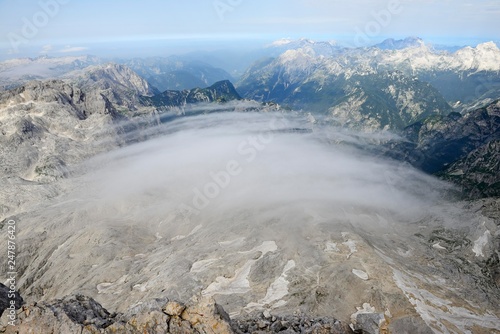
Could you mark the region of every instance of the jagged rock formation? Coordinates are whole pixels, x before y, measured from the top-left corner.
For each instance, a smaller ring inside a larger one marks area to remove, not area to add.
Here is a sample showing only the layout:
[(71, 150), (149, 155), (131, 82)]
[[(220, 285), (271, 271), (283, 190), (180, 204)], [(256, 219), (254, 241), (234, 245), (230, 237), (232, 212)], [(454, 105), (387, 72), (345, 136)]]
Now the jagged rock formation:
[(109, 334), (113, 333), (134, 334), (138, 333), (163, 334), (167, 333), (178, 334), (228, 334), (232, 333), (228, 317), (224, 310), (212, 300), (206, 298), (188, 306), (164, 298), (138, 303), (123, 313), (111, 313), (105, 309), (93, 299), (82, 295), (75, 295), (59, 300), (28, 305), (18, 312), (15, 326), (7, 325), (5, 314), (2, 320), (2, 333), (82, 333)]
[(474, 48), (466, 47), (452, 53), (436, 51), (420, 40), (418, 45), (400, 50), (387, 51), (377, 55), (375, 49), (368, 52), (365, 59), (370, 59), (371, 67), (377, 64), (379, 69), (396, 69), (418, 77), (422, 81), (428, 82), (439, 90), (446, 100), (453, 104), (458, 106), (464, 103), (470, 103), (482, 98), (491, 97), (498, 98), (500, 90), (500, 81), (499, 77), (500, 69), (500, 51), (494, 42), (483, 43)]
[(33, 81), (12, 90), (0, 93), (0, 158), (2, 162), (0, 177), (3, 188), (0, 194), (0, 220), (19, 212), (32, 209), (36, 205), (63, 192), (64, 184), (52, 182), (63, 179), (70, 175), (72, 167), (86, 159), (119, 146), (123, 141), (119, 134), (125, 130), (119, 124), (123, 117), (117, 113), (111, 102), (97, 91), (84, 91), (78, 87), (59, 80)]
[[(111, 125), (119, 121), (121, 117), (107, 98), (96, 91), (85, 91), (80, 88), (58, 80), (44, 81), (34, 81), (12, 90), (0, 93), (0, 107), (2, 119), (2, 134), (0, 138), (1, 145), (0, 154), (4, 162), (2, 176), (17, 175), (26, 180), (40, 180), (46, 178), (57, 178), (65, 175), (65, 163), (75, 163), (83, 157), (92, 155), (98, 152), (98, 148), (88, 145), (88, 141), (97, 141), (108, 133), (117, 132)], [(107, 149), (104, 144), (102, 150)], [(12, 155), (15, 150), (18, 154)]]
[(129, 68), (123, 65), (114, 64), (110, 64), (98, 66), (91, 66), (80, 72), (73, 72), (65, 75), (75, 82), (77, 86), (86, 91), (95, 91), (104, 96), (120, 111), (125, 112), (134, 111), (144, 106), (140, 105), (140, 97), (145, 96), (152, 96), (159, 93), (157, 89), (151, 86), (145, 79), (141, 77)]
[[(333, 318), (312, 318), (307, 315), (301, 315), (275, 316), (267, 312), (266, 314), (262, 313), (251, 318), (232, 320), (232, 328), (235, 334), (258, 333), (296, 333), (313, 334), (318, 333), (341, 334), (349, 334), (354, 333), (350, 327)], [(360, 333), (371, 333), (368, 331), (364, 331)]]
[[(76, 295), (57, 300), (27, 305), (17, 312), (16, 326), (7, 324), (8, 317), (4, 315), (0, 320), (0, 332), (5, 333), (52, 333), (56, 334), (71, 333), (89, 333), (109, 334), (113, 333), (134, 334), (138, 333), (163, 334), (205, 334), (282, 333), (304, 333), (311, 334), (316, 333), (349, 334), (354, 333), (348, 326), (332, 318), (311, 318), (306, 315), (274, 316), (269, 313), (256, 315), (252, 318), (232, 320), (222, 307), (211, 298), (203, 298), (192, 301), (187, 305), (174, 301), (170, 301), (166, 298), (159, 298), (138, 303), (123, 313), (111, 313), (93, 299), (82, 295)], [(377, 333), (373, 331), (365, 330), (356, 333)]]
[(333, 120), (341, 125), (370, 131), (376, 129), (393, 130), (402, 129), (408, 125), (431, 116), (447, 115), (452, 109), (434, 88), (428, 84), (403, 75), (397, 72), (389, 72), (371, 75), (355, 75), (351, 77), (341, 91), (344, 96), (334, 102), (334, 106), (327, 109)]
[(486, 144), (468, 153), (466, 157), (460, 159), (452, 164), (439, 174), (441, 177), (454, 183), (461, 187), (461, 191), (467, 198), (476, 198), (500, 196), (500, 140), (492, 140)]

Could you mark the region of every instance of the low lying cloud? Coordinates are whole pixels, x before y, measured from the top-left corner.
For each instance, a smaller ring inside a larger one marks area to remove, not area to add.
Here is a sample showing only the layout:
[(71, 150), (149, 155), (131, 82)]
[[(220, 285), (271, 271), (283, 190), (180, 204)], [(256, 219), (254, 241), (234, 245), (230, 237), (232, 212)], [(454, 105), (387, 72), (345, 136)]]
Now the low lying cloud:
[(88, 169), (93, 171), (86, 175), (78, 192), (72, 195), (80, 201), (79, 207), (94, 214), (100, 220), (117, 221), (124, 219), (149, 223), (155, 228), (161, 221), (166, 230), (183, 222), (190, 223), (202, 222), (212, 224), (236, 217), (248, 217), (261, 222), (277, 220), (285, 224), (301, 224), (308, 221), (363, 223), (362, 215), (383, 216), (389, 219), (413, 222), (444, 196), (442, 191), (450, 186), (410, 167), (376, 157), (363, 148), (378, 138), (310, 124), (300, 118), (286, 117), (279, 113), (252, 113), (227, 112), (180, 118), (161, 126), (161, 136), (97, 157), (87, 164)]

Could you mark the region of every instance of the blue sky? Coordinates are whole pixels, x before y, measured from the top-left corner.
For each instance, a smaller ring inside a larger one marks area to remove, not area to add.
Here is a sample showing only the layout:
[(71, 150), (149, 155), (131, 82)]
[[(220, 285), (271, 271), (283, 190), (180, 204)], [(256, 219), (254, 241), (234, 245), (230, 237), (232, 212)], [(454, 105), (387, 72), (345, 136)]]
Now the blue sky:
[(296, 38), (301, 37), (326, 40), (338, 40), (344, 44), (377, 43), (387, 37), (419, 36), (431, 42), (457, 44), (473, 44), (488, 40), (500, 41), (500, 1), (496, 0), (269, 0), (119, 0), (0, 0), (0, 56), (30, 53), (90, 53), (100, 45), (128, 45), (133, 50), (136, 41), (162, 42), (166, 45), (182, 45), (184, 49), (207, 46), (216, 39), (220, 42), (270, 40), (286, 37)]

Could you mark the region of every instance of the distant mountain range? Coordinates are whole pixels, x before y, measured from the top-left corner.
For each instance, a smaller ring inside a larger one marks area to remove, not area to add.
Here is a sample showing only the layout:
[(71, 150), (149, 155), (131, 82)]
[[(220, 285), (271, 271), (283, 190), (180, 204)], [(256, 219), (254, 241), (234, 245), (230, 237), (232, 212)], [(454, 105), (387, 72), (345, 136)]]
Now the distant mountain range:
[(332, 68), (314, 63), (314, 59), (310, 55), (288, 50), (283, 56), (271, 61), (258, 64), (247, 72), (237, 87), (244, 97), (257, 100), (271, 101), (329, 116), (333, 122), (354, 128), (362, 128), (367, 130), (400, 129), (418, 120), (434, 114), (447, 114), (452, 110), (440, 93), (432, 86), (413, 77), (408, 77), (399, 72), (390, 72), (386, 71), (365, 73), (347, 73), (338, 68), (335, 74), (331, 73)]
[[(341, 49), (333, 46), (326, 53), (324, 45), (303, 41), (299, 43), (285, 42), (278, 44), (282, 47), (291, 46), (279, 56), (262, 60), (254, 64), (238, 81), (237, 86), (242, 96), (259, 100), (268, 100), (301, 108), (307, 106), (323, 113), (332, 113), (339, 108), (345, 109), (342, 98), (349, 95), (348, 91), (354, 87), (365, 86), (369, 81), (372, 86), (365, 89), (375, 88), (379, 90), (400, 91), (399, 85), (383, 79), (394, 74), (398, 82), (414, 83), (415, 88), (405, 89), (417, 93), (422, 83), (430, 84), (429, 89), (434, 91), (428, 96), (427, 112), (438, 109), (443, 110), (443, 100), (460, 111), (470, 110), (491, 102), (500, 95), (500, 50), (493, 42), (481, 44), (475, 48), (467, 47), (453, 53), (434, 50), (419, 39), (413, 38), (400, 41), (388, 40), (374, 47), (368, 48)], [(355, 113), (363, 114), (362, 110), (372, 108), (379, 110), (387, 109), (382, 103), (374, 107), (372, 102), (367, 105), (358, 101)], [(411, 101), (414, 95), (410, 93), (406, 100)], [(414, 100), (423, 101), (416, 94)]]
[(138, 74), (144, 78), (152, 85), (161, 91), (170, 90), (179, 90), (190, 89), (198, 87), (205, 88), (219, 81), (228, 80), (233, 81), (233, 77), (223, 69), (214, 67), (205, 62), (192, 60), (186, 60), (180, 57), (159, 57), (142, 59), (136, 58), (129, 60), (119, 60), (118, 62), (128, 66)]
[(420, 47), (423, 43), (422, 39), (421, 39), (417, 37), (410, 37), (400, 40), (396, 40), (392, 38), (387, 39), (382, 42), (378, 44), (374, 45), (374, 47), (384, 50), (399, 50), (412, 47)]
[(7, 89), (20, 85), (29, 81), (63, 77), (70, 72), (84, 69), (90, 66), (112, 63), (122, 64), (133, 70), (159, 91), (191, 89), (198, 87), (204, 88), (223, 80), (233, 80), (232, 76), (220, 68), (216, 68), (204, 62), (192, 60), (184, 60), (178, 57), (161, 57), (141, 59), (103, 59), (92, 56), (78, 56), (56, 57), (41, 56), (36, 58), (13, 59), (0, 63), (0, 89)]

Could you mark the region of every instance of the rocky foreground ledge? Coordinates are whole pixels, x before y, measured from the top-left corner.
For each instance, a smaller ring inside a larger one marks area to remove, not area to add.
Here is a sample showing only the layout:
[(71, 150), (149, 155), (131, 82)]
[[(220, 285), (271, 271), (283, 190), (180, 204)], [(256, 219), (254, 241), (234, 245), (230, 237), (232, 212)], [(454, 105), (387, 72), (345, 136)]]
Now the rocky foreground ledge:
[(190, 333), (216, 334), (235, 333), (329, 333), (337, 334), (352, 333), (379, 333), (379, 325), (372, 321), (372, 317), (367, 315), (364, 322), (357, 325), (358, 329), (354, 332), (349, 326), (331, 318), (322, 318), (312, 319), (304, 315), (276, 316), (272, 315), (267, 311), (245, 319), (232, 320), (222, 307), (211, 298), (201, 298), (186, 305), (166, 298), (156, 299), (134, 305), (126, 313), (110, 313), (92, 298), (81, 295), (75, 295), (63, 299), (26, 305), (16, 311), (17, 315), (16, 326), (8, 325), (8, 312), (4, 312), (1, 321), (0, 333), (66, 333), (99, 334), (124, 333), (173, 333), (177, 334)]

